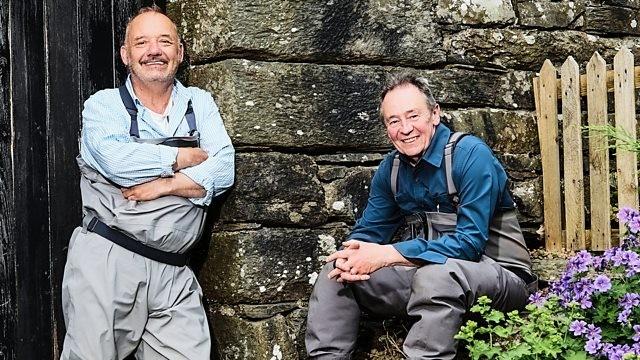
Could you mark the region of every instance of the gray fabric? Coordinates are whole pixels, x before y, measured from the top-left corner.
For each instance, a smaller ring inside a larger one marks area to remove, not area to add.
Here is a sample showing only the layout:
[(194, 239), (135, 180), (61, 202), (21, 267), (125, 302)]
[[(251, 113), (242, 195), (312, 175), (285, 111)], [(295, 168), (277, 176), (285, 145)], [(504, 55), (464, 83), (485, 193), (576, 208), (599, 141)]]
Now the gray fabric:
[[(517, 214), (515, 210), (502, 211), (497, 211), (493, 218), (489, 228), (489, 238), (485, 250), (485, 254), (506, 268), (531, 274), (531, 261), (529, 253), (517, 219)], [(433, 239), (441, 236), (442, 234), (454, 232), (456, 227), (457, 219), (457, 214), (451, 213), (427, 212), (423, 213), (426, 217), (425, 230), (427, 239)]]
[(308, 354), (313, 359), (350, 359), (355, 346), (361, 309), (378, 315), (395, 316), (409, 315), (416, 320), (405, 339), (403, 349), (408, 359), (454, 359), (457, 345), (453, 337), (462, 323), (465, 312), (478, 297), (485, 295), (491, 298), (497, 308), (506, 311), (521, 308), (525, 305), (528, 294), (525, 283), (514, 274), (497, 264), (486, 255), (478, 262), (450, 259), (444, 264), (429, 264), (419, 268), (398, 266), (380, 269), (372, 274), (370, 280), (345, 285), (326, 278), (333, 267), (329, 264), (325, 265), (316, 282), (310, 300), (306, 335), (305, 340)]
[[(445, 176), (446, 177), (448, 194), (451, 195), (457, 194), (457, 190), (453, 180), (452, 169), (453, 156), (453, 152), (458, 141), (468, 134), (461, 132), (454, 132), (450, 137), (448, 142), (445, 146), (444, 152)], [(456, 202), (455, 206), (459, 205)]]
[(78, 156), (77, 160), (81, 174), (80, 184), (83, 206), (83, 214), (97, 217), (106, 224), (131, 236), (151, 247), (165, 251), (182, 253), (191, 248), (198, 239), (202, 231), (205, 217), (205, 208), (195, 205), (186, 198), (175, 196), (165, 196), (152, 201), (131, 201), (124, 198), (120, 190), (100, 174), (90, 167)]
[[(62, 306), (67, 330), (61, 359), (122, 359), (135, 351), (137, 359), (209, 359), (211, 346), (209, 330), (202, 302), (202, 291), (191, 269), (160, 263), (131, 252), (83, 228), (77, 228), (71, 237), (62, 287)], [(184, 198), (172, 196), (144, 202), (126, 201), (118, 189), (78, 158), (81, 174), (81, 188), (84, 213), (97, 217), (108, 225), (120, 230), (152, 247), (167, 251), (186, 252), (197, 240), (202, 230), (205, 211)]]
[[(455, 359), (457, 342), (452, 337), (459, 331), (463, 316), (479, 296), (485, 295), (492, 299), (495, 307), (505, 311), (524, 308), (529, 293), (537, 289), (537, 283), (526, 284), (510, 270), (531, 274), (531, 261), (517, 219), (515, 210), (497, 213), (490, 225), (488, 245), (480, 261), (475, 262), (449, 258), (445, 264), (428, 264), (418, 268), (396, 267), (384, 268), (374, 272), (369, 280), (346, 285), (327, 279), (327, 275), (333, 268), (330, 264), (325, 266), (318, 278), (309, 302), (309, 312), (305, 339), (308, 353), (313, 359), (349, 359), (355, 345), (361, 308), (378, 315), (409, 315), (417, 320), (411, 328), (404, 343), (404, 351), (409, 359)], [(421, 214), (423, 226), (421, 236), (427, 239), (438, 238), (443, 234), (455, 231), (457, 215), (453, 213), (425, 212)]]

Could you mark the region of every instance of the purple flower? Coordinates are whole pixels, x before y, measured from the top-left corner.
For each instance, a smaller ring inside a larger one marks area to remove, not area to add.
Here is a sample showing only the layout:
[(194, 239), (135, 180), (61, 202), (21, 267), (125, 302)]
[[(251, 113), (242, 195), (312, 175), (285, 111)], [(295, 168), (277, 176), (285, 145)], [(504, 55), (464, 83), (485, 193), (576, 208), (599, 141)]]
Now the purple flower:
[(581, 309), (590, 309), (592, 306), (593, 305), (591, 299), (587, 297), (580, 299), (580, 305)]
[[(635, 333), (632, 338), (633, 340), (639, 343), (640, 343), (640, 325), (635, 325), (634, 324), (633, 329), (635, 332)], [(635, 344), (638, 345), (639, 345), (639, 349), (640, 348), (640, 344)]]
[(593, 284), (594, 289), (600, 292), (605, 292), (611, 289), (611, 280), (605, 275), (598, 275), (595, 280)]
[(587, 331), (586, 327), (587, 323), (585, 321), (579, 320), (574, 320), (570, 325), (569, 330), (572, 331), (575, 336), (579, 336), (587, 333)]
[(640, 229), (640, 217), (638, 217), (636, 216), (629, 221), (628, 226), (630, 232), (634, 234), (637, 234)]
[(575, 255), (568, 261), (567, 268), (567, 272), (572, 274), (577, 273), (585, 272), (592, 263), (592, 257), (590, 253), (585, 250), (582, 250)]
[(598, 327), (592, 324), (588, 324), (587, 327), (586, 334), (588, 339), (598, 340), (599, 343), (599, 341), (602, 337), (601, 336), (601, 329)]
[(618, 316), (617, 321), (622, 324), (626, 324), (629, 322), (628, 318), (631, 314), (631, 311), (626, 309), (622, 311), (618, 314)]
[(590, 354), (596, 354), (601, 347), (600, 339), (589, 339), (586, 343), (584, 349)]
[(626, 207), (624, 207), (619, 210), (617, 216), (619, 220), (622, 224), (627, 224), (632, 219), (638, 215), (638, 212), (632, 208)]
[(533, 304), (539, 307), (543, 305), (546, 301), (547, 298), (541, 294), (543, 293), (539, 291), (529, 296), (528, 301)]

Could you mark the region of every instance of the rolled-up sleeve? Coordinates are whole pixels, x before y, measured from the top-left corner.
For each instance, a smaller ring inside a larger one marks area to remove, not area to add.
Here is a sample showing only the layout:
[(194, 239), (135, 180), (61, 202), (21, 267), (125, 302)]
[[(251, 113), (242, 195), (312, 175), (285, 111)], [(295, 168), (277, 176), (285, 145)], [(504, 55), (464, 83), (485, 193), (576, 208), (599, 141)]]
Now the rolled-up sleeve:
[(201, 116), (196, 116), (201, 148), (208, 153), (208, 159), (198, 165), (180, 170), (185, 175), (204, 188), (206, 195), (201, 198), (191, 198), (190, 200), (196, 204), (203, 205), (208, 205), (214, 197), (219, 196), (233, 185), (235, 169), (235, 152), (230, 139), (226, 131), (217, 106), (210, 94), (202, 90), (190, 87), (194, 103), (194, 110)]

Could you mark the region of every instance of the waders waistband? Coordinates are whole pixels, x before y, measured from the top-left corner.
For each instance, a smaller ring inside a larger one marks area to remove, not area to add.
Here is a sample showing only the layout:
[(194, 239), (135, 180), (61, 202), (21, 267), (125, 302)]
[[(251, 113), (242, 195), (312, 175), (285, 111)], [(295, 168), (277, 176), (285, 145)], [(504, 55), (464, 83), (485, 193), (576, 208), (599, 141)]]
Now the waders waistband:
[(153, 260), (170, 265), (182, 267), (186, 265), (189, 258), (189, 252), (181, 254), (163, 251), (155, 248), (150, 247), (135, 239), (121, 232), (110, 227), (101, 221), (96, 217), (91, 217), (86, 229), (101, 236), (122, 247), (137, 254), (147, 258)]

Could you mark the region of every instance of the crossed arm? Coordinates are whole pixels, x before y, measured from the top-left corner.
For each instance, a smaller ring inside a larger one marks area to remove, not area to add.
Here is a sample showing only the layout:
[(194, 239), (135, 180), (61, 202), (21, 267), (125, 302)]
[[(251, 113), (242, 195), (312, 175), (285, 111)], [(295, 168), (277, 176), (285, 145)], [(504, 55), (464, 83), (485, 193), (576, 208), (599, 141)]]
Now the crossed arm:
[(153, 200), (163, 196), (172, 195), (188, 198), (200, 198), (206, 195), (205, 189), (190, 178), (179, 171), (179, 170), (200, 164), (208, 158), (208, 154), (203, 150), (199, 148), (179, 148), (175, 164), (173, 165), (174, 177), (159, 178), (145, 183), (122, 189), (123, 196), (129, 200), (144, 201)]

